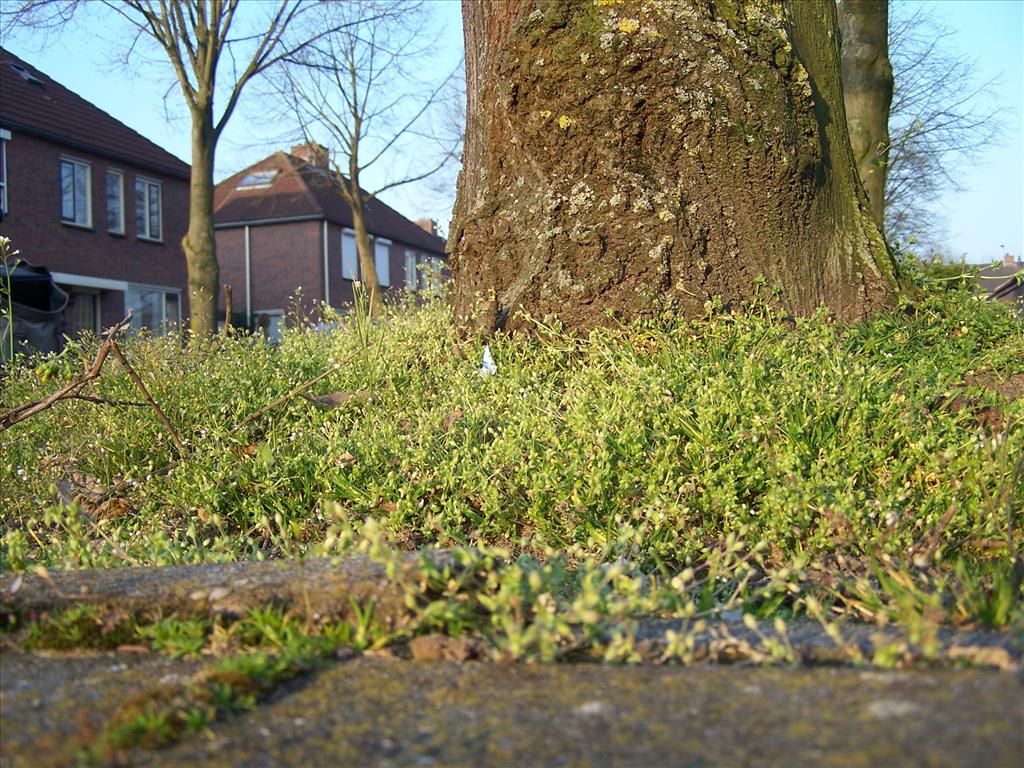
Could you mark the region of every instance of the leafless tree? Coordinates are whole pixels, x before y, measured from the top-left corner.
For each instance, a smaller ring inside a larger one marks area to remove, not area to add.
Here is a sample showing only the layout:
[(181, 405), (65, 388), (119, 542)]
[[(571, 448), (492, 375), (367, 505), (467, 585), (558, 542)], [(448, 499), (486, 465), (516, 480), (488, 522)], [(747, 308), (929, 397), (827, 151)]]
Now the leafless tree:
[(983, 149), (999, 139), (1003, 129), (999, 109), (985, 105), (995, 80), (977, 82), (975, 61), (955, 52), (950, 45), (954, 31), (938, 22), (926, 5), (893, 2), (889, 20), (889, 47), (895, 83), (889, 121), (890, 142), (889, 165), (885, 191), (885, 232), (889, 240), (905, 243), (913, 238), (924, 251), (940, 251), (944, 225), (931, 204), (942, 191), (949, 188), (960, 190), (958, 172), (963, 163), (975, 160)]
[[(440, 135), (430, 130), (428, 118), (443, 101), (458, 73), (458, 69), (435, 83), (419, 76), (436, 41), (424, 32), (430, 5), (394, 0), (360, 0), (323, 6), (318, 13), (325, 19), (317, 25), (338, 29), (288, 58), (279, 78), (277, 91), (290, 116), (298, 122), (304, 140), (326, 146), (330, 168), (328, 176), (352, 210), (360, 275), (370, 300), (370, 314), (379, 314), (384, 307), (366, 217), (366, 205), (380, 194), (400, 186), (426, 179), (457, 159), (455, 140), (446, 142), (431, 156), (413, 155), (413, 146), (437, 141)], [(385, 181), (370, 191), (363, 188), (366, 170), (374, 166), (382, 168)]]
[(107, 13), (110, 18), (121, 22), (128, 28), (123, 50), (126, 61), (147, 44), (161, 52), (171, 66), (190, 115), (192, 144), (189, 227), (182, 244), (188, 267), (191, 330), (199, 336), (208, 335), (216, 329), (215, 313), (219, 279), (213, 224), (213, 180), (216, 145), (247, 84), (262, 73), (333, 32), (334, 28), (304, 26), (305, 36), (289, 34), (317, 4), (311, 0), (276, 0), (254, 4), (237, 0), (41, 0), (7, 0), (2, 12), (3, 29), (30, 28), (45, 32), (57, 32), (79, 13)]

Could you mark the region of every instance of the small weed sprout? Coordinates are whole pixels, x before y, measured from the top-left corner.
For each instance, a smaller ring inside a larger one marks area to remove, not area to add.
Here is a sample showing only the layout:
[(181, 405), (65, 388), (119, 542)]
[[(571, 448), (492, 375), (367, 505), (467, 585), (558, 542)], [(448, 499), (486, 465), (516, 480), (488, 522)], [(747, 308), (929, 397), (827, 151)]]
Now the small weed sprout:
[(4, 279), (0, 281), (0, 304), (3, 310), (0, 319), (4, 322), (0, 333), (0, 361), (13, 361), (15, 351), (14, 340), (13, 283), (12, 272), (21, 263), (19, 257), (20, 251), (12, 249), (9, 238), (0, 235), (0, 261), (5, 267)]

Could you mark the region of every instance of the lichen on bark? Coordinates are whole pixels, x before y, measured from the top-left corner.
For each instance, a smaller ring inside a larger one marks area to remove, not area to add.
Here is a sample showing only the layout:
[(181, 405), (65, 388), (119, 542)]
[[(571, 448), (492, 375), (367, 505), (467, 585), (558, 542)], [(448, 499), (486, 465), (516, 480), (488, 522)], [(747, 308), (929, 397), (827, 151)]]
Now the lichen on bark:
[[(892, 301), (891, 269), (864, 269), (863, 261), (889, 260), (882, 242), (864, 234), (855, 190), (836, 167), (849, 153), (845, 132), (836, 138), (832, 104), (826, 104), (816, 58), (809, 64), (795, 49), (797, 26), (783, 5), (737, 0), (698, 3), (668, 0), (603, 4), (560, 1), (516, 3), (507, 32), (486, 38), (481, 59), (470, 63), (470, 132), (450, 241), (456, 313), (487, 330), (502, 310), (510, 310), (508, 328), (523, 327), (526, 315), (556, 315), (569, 327), (584, 328), (670, 309), (686, 315), (701, 315), (708, 300), (739, 301), (753, 297), (760, 277), (779, 290), (779, 299), (790, 312), (807, 313), (825, 303), (841, 316), (852, 319)], [(495, 8), (466, 3), (467, 40), (493, 30)], [(829, 150), (845, 141), (845, 154)]]

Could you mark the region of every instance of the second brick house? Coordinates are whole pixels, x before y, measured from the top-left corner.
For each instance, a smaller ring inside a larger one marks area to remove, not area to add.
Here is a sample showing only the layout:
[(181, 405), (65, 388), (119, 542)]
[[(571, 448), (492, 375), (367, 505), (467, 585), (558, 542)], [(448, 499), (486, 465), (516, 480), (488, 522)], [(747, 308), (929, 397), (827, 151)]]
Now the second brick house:
[(0, 47), (0, 231), (27, 262), (47, 267), (70, 299), (65, 316), (65, 332), (96, 331), (118, 322), (132, 309), (136, 324), (156, 329), (177, 326), (187, 313), (187, 270), (181, 243), (187, 228), (190, 166), (9, 52)]
[[(306, 310), (322, 302), (338, 308), (353, 300), (352, 284), (359, 277), (351, 210), (331, 179), (325, 148), (309, 144), (292, 147), (291, 153), (277, 152), (216, 185), (215, 201), (216, 242), (222, 283), (232, 287), (235, 313), (244, 314), (248, 325), (268, 324), (271, 335), (275, 335), (296, 292), (300, 288)], [(446, 269), (445, 244), (429, 221), (412, 222), (379, 200), (373, 199), (366, 206), (366, 225), (373, 239), (379, 280), (386, 296), (397, 291), (431, 289)]]

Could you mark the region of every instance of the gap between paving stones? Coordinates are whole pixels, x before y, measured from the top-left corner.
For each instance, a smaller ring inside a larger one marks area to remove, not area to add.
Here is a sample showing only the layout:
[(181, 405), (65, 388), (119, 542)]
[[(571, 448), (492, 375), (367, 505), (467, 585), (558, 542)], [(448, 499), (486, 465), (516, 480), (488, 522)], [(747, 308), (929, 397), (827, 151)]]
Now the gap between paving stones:
[[(284, 561), (244, 562), (161, 567), (71, 571), (0, 576), (0, 621), (14, 615), (21, 623), (76, 606), (89, 605), (118, 618), (135, 617), (143, 621), (173, 615), (183, 619), (205, 616), (237, 619), (254, 609), (273, 605), (299, 621), (314, 622), (352, 618), (355, 606), (373, 605), (373, 622), (389, 630), (408, 627), (411, 616), (405, 601), (406, 587), (422, 561), (419, 552), (402, 555), (396, 572), (390, 578), (385, 566), (365, 556)], [(880, 643), (898, 642), (906, 638), (900, 629), (848, 622), (841, 628), (845, 649), (838, 646), (819, 623), (804, 618), (785, 624), (795, 659), (804, 663), (842, 664), (854, 661), (849, 652), (855, 648), (869, 661)], [(1024, 647), (1011, 631), (965, 631), (942, 626), (937, 633), (939, 657), (947, 662), (964, 662), (1012, 671), (1020, 668)], [(753, 630), (743, 623), (740, 611), (728, 611), (695, 635), (696, 660), (729, 662), (766, 659), (751, 650), (763, 645), (764, 635), (775, 636), (767, 622)], [(684, 628), (683, 620), (639, 617), (628, 619), (602, 619), (604, 641), (612, 638), (618, 628), (633, 635), (640, 661), (656, 661), (665, 650), (667, 633)], [(486, 656), (478, 646), (437, 635), (412, 643), (412, 657), (425, 660), (464, 660)], [(453, 562), (450, 553), (441, 549), (429, 555), (439, 565)]]
[[(91, 606), (108, 616), (144, 620), (173, 615), (183, 618), (220, 617), (229, 621), (242, 618), (250, 611), (270, 605), (287, 612), (292, 618), (317, 622), (350, 618), (356, 606), (374, 603), (374, 621), (383, 626), (416, 630), (406, 600), (406, 587), (422, 565), (422, 554), (406, 553), (389, 569), (365, 556), (292, 562), (278, 561), (8, 575), (0, 576), (0, 612), (24, 625), (78, 606)], [(0, 767), (29, 764), (49, 735), (60, 733), (56, 765), (71, 744), (89, 745), (121, 707), (117, 701), (154, 694), (166, 686), (166, 677), (182, 677), (170, 687), (201, 681), (214, 662), (209, 658), (174, 661), (158, 655), (136, 656), (141, 649), (132, 647), (132, 653), (22, 653), (10, 637), (5, 643), (2, 710), (13, 735), (5, 735)], [(853, 647), (868, 661), (878, 644), (899, 641), (902, 636), (897, 629), (847, 623), (841, 647), (816, 622), (800, 620), (786, 624), (794, 659), (806, 666), (839, 665), (849, 669)], [(771, 629), (744, 625), (740, 612), (731, 610), (696, 635), (695, 661), (752, 662), (772, 660), (764, 651), (764, 637)], [(1021, 648), (1009, 632), (965, 632), (942, 627), (937, 637), (940, 653), (928, 664), (964, 662), (1007, 670), (1020, 669)], [(402, 658), (446, 664), (488, 658), (487, 645), (478, 638), (429, 634), (401, 641), (373, 654), (397, 660)], [(606, 621), (596, 642), (610, 642), (618, 632), (631, 634), (641, 670), (659, 662), (666, 650), (668, 633), (685, 631), (683, 621), (641, 617)], [(275, 683), (268, 697), (255, 702), (259, 711), (296, 686), (318, 685), (321, 670), (333, 668), (330, 656)], [(88, 695), (105, 690), (106, 708), (94, 704), (91, 716), (82, 721), (80, 676), (89, 676)], [(978, 669), (978, 674), (995, 675), (1020, 696), (1020, 683), (1008, 675)], [(451, 553), (439, 551), (430, 554), (436, 564), (452, 564)], [(156, 680), (146, 672), (168, 666)], [(231, 717), (221, 723), (218, 715), (216, 728), (230, 727)], [(583, 661), (596, 660), (584, 652), (574, 658)], [(474, 665), (497, 670), (506, 665)], [(747, 667), (751, 675), (761, 674), (758, 669)]]

